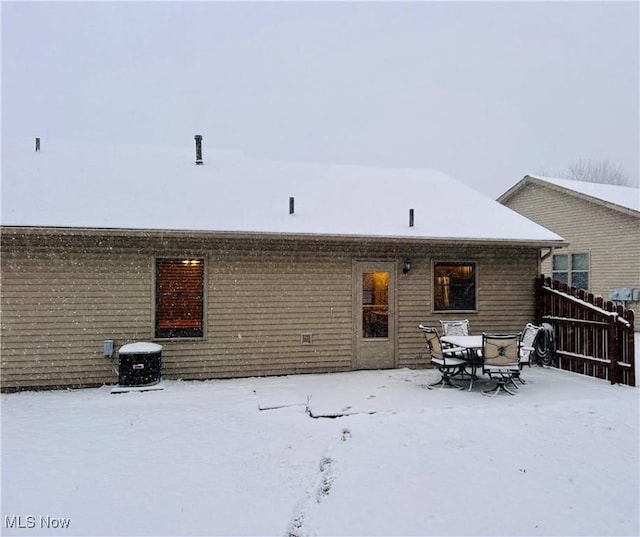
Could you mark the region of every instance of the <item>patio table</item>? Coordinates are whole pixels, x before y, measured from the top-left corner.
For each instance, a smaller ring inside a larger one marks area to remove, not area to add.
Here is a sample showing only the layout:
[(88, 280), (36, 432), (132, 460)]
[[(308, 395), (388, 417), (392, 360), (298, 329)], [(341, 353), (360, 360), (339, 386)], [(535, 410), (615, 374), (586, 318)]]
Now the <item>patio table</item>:
[(482, 364), (482, 359), (478, 352), (483, 347), (483, 339), (482, 335), (469, 335), (467, 336), (443, 336), (441, 339), (442, 342), (450, 344), (457, 347), (461, 347), (467, 350), (467, 354), (466, 359), (471, 367), (471, 378), (469, 388), (470, 391), (473, 386), (473, 381), (478, 378), (477, 375), (477, 367)]

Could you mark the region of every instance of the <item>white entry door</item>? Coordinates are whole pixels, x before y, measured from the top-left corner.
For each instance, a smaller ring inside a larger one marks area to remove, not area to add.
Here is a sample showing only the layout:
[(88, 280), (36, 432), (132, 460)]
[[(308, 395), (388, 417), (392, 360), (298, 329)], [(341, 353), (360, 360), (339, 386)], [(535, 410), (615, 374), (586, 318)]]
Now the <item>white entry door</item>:
[(354, 266), (353, 284), (354, 288), (355, 365), (355, 369), (382, 369), (395, 367), (396, 330), (395, 309), (395, 283), (396, 277), (395, 262), (356, 262)]

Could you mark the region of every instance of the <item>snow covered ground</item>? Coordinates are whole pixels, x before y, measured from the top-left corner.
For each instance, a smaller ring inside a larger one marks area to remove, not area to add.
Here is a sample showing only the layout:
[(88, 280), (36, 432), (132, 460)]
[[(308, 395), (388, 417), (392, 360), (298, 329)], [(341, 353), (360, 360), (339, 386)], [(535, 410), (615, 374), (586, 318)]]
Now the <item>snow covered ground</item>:
[(425, 385), (438, 379), (435, 371), (394, 370), (197, 382), (166, 382), (164, 391), (111, 395), (110, 388), (2, 395), (2, 535), (292, 535), (639, 535), (639, 390), (556, 370), (534, 367), (523, 371), (528, 383), (514, 396), (482, 397), (479, 385), (474, 391), (426, 390)]

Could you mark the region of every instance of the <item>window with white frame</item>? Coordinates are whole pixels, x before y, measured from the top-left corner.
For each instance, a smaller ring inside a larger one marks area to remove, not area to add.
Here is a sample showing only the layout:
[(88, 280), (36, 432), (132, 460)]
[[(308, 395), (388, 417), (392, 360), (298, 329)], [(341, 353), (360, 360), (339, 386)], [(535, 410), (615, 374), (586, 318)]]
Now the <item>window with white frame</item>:
[(554, 254), (552, 260), (552, 278), (573, 287), (586, 290), (589, 286), (589, 255), (586, 253), (576, 253), (574, 254)]

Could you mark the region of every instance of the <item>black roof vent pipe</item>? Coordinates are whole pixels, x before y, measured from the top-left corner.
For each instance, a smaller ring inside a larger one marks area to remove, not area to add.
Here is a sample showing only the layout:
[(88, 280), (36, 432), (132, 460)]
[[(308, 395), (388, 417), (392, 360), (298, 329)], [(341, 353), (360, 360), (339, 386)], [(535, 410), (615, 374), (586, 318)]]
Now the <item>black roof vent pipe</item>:
[(37, 137), (35, 139), (35, 152), (40, 151), (40, 139), (41, 138)]
[(200, 165), (204, 164), (203, 163), (202, 154), (202, 135), (194, 135), (196, 150), (196, 157), (195, 164)]

